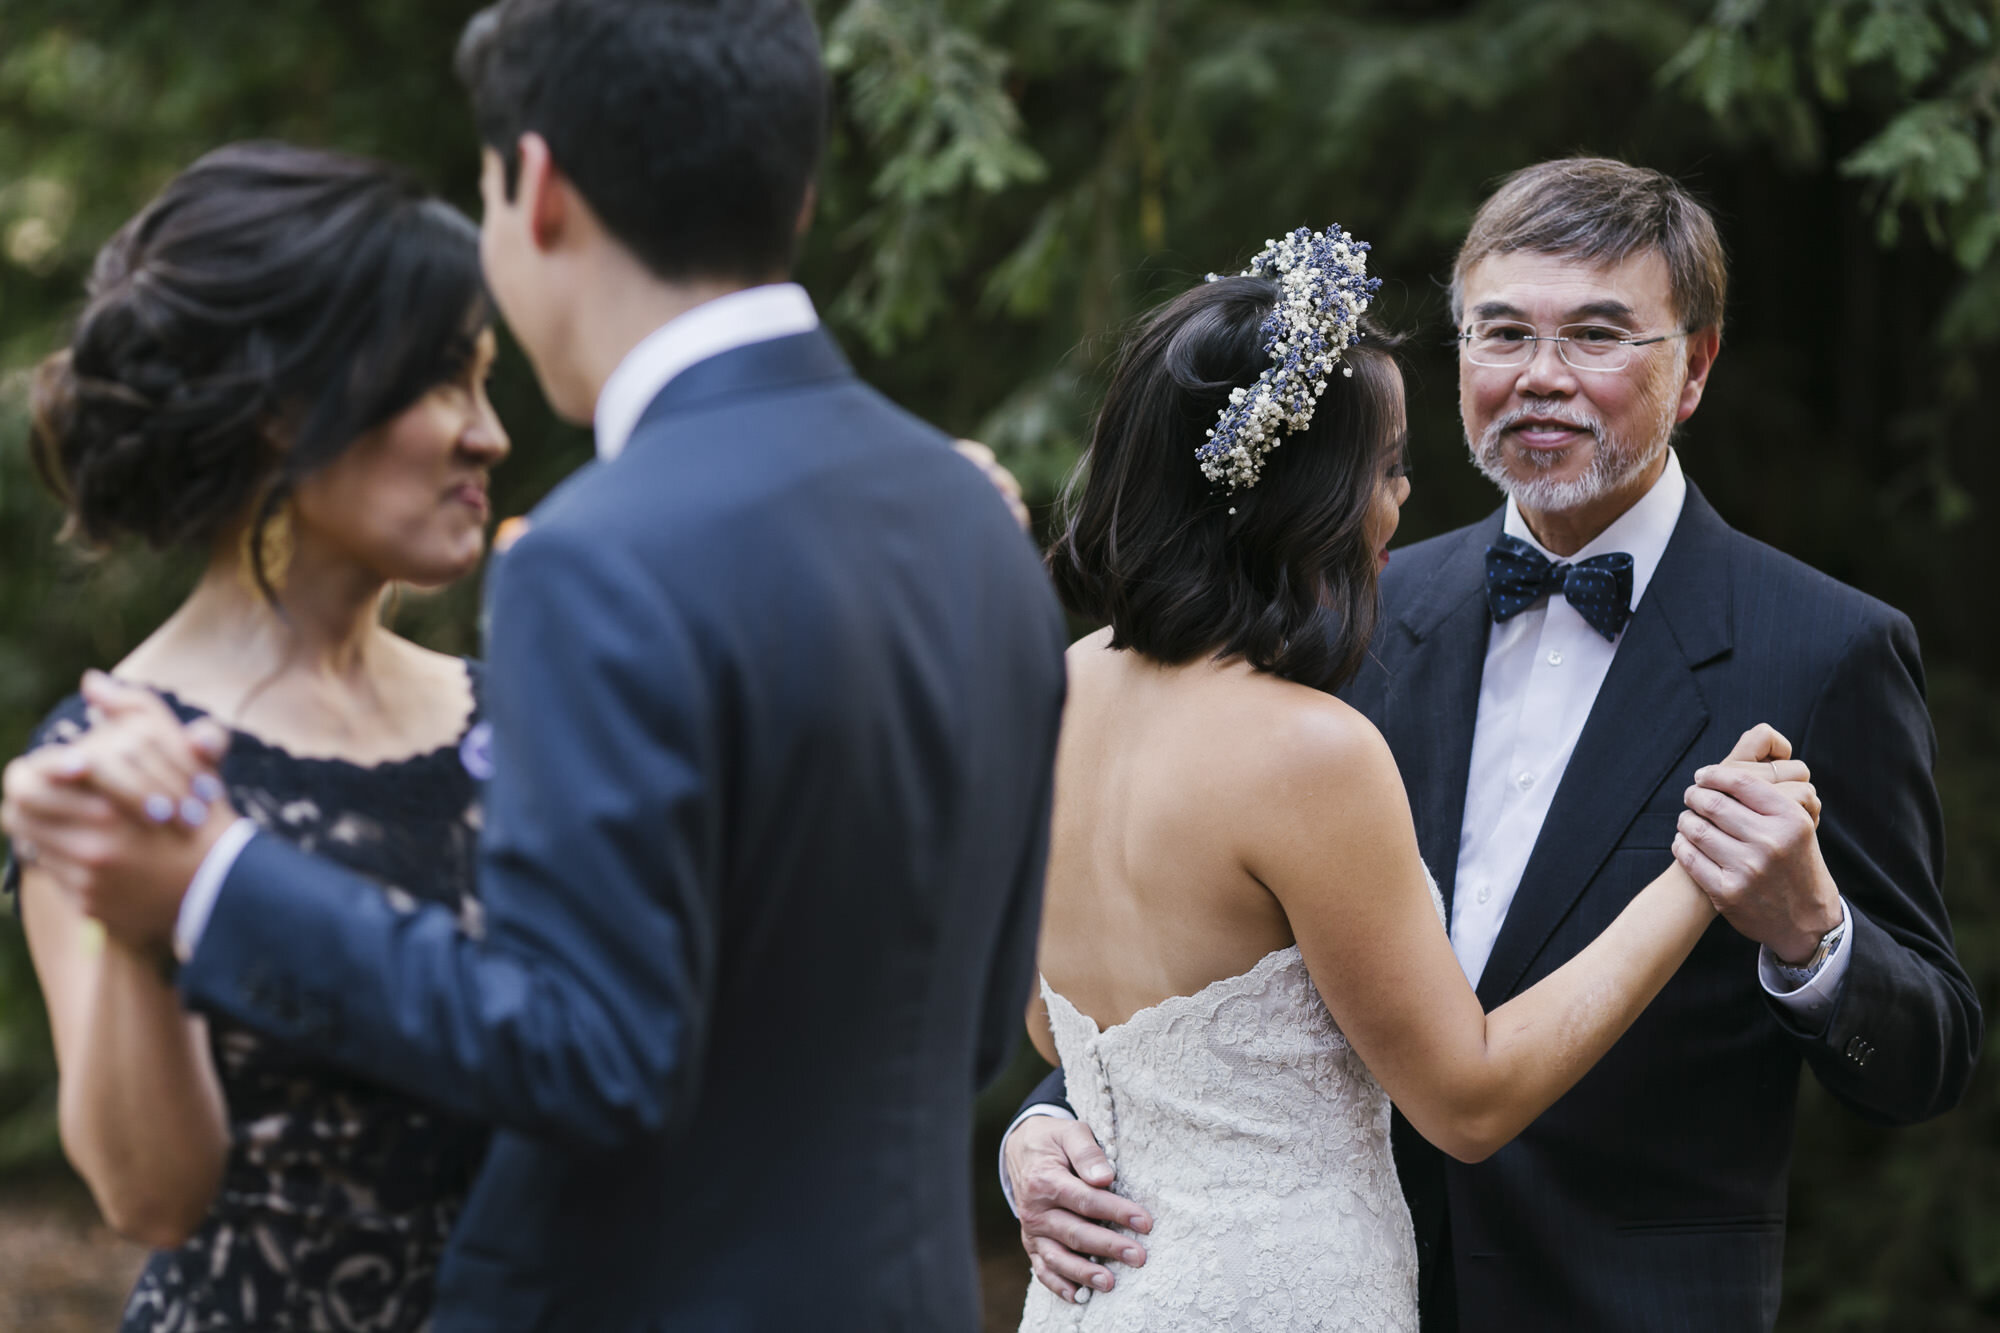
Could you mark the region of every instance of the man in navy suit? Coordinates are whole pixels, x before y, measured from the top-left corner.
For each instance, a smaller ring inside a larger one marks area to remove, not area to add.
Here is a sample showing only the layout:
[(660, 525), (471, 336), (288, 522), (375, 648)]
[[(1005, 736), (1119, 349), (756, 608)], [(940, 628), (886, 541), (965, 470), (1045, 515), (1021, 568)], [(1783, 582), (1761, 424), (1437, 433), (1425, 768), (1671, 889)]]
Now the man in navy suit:
[[(594, 423), (599, 460), (558, 488), (491, 572), (486, 694), (492, 754), (479, 878), (486, 932), (472, 939), (442, 910), (398, 911), (373, 885), (237, 822), (210, 820), (183, 863), (89, 886), (86, 904), (116, 932), (176, 942), (185, 1000), (500, 1129), (438, 1276), (438, 1333), (502, 1330), (973, 1330), (979, 1320), (967, 1157), (974, 1093), (1014, 1052), (1032, 970), (1063, 670), (1064, 625), (1037, 559), (994, 487), (943, 438), (858, 382), (786, 273), (810, 200), (827, 102), (816, 31), (798, 0), (504, 0), (473, 21), (459, 55), (484, 141), (482, 255), (494, 296), (561, 416)], [(876, 1110), (882, 1088), (896, 1089), (897, 1115)]]
[[(1452, 1161), (1397, 1121), (1398, 1163), (1419, 1239), (1425, 1330), (1766, 1330), (1776, 1319), (1799, 1064), (1862, 1116), (1899, 1125), (1942, 1113), (1963, 1095), (1981, 1039), (1982, 1015), (1953, 948), (1941, 891), (1941, 826), (1916, 638), (1904, 616), (1727, 527), (1682, 472), (1671, 435), (1697, 408), (1719, 349), (1727, 271), (1712, 219), (1668, 177), (1613, 161), (1573, 158), (1517, 172), (1481, 209), (1455, 263), (1452, 296), (1461, 339), (1461, 411), (1474, 460), (1509, 498), (1484, 522), (1396, 552), (1382, 579), (1383, 617), (1372, 660), (1345, 695), (1385, 732), (1408, 786), (1422, 848), (1447, 900), (1454, 949), (1488, 1009), (1532, 986), (1592, 941), (1672, 854), (1710, 894), (1725, 917), (1601, 1064), (1509, 1146), (1476, 1166)], [(1086, 1255), (1140, 1263), (1147, 1216), (1110, 1191), (1111, 1171), (1085, 1129), (1062, 1118), (1060, 1075), (1039, 1088), (1005, 1144), (1002, 1161), (1037, 1276), (1073, 1299), (1114, 1288), (1115, 1274)], [(1795, 744), (1825, 802), (1817, 834), (1756, 781), (1707, 769), (1742, 731), (1766, 721)]]

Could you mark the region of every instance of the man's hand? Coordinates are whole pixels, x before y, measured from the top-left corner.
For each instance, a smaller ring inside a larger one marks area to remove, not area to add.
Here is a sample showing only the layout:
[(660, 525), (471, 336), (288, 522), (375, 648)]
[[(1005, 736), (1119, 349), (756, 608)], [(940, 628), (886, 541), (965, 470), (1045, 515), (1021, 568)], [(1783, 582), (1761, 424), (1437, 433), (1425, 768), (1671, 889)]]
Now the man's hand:
[(1017, 478), (999, 462), (992, 449), (983, 443), (961, 438), (954, 443), (959, 453), (977, 465), (1001, 494), (1018, 524), (1026, 531), (1031, 528), (1031, 517), (1022, 497), (1022, 489)]
[(1789, 759), (1791, 744), (1773, 730), (1762, 726), (1745, 735), (1725, 763), (1697, 770), (1696, 785), (1687, 790), (1673, 854), (1736, 930), (1770, 949), (1781, 962), (1797, 965), (1811, 958), (1821, 937), (1843, 919), (1840, 896), (1820, 852), (1815, 834), (1820, 810), (1817, 794), (1800, 775), (1804, 767)]
[(234, 820), (212, 766), (227, 744), (226, 733), (212, 723), (187, 728), (151, 693), (93, 673), (85, 682), (85, 695), (101, 721), (72, 744), (48, 747), (13, 762), (5, 771), (0, 823), (24, 863), (39, 866), (115, 936), (142, 950), (169, 951), (175, 922), (186, 887), (217, 838)]
[(1153, 1221), (1144, 1209), (1110, 1190), (1115, 1173), (1089, 1129), (1079, 1122), (1038, 1115), (1019, 1124), (1004, 1144), (1004, 1161), (1020, 1218), (1022, 1241), (1036, 1278), (1062, 1298), (1077, 1303), (1087, 1300), (1092, 1290), (1111, 1291), (1115, 1281), (1109, 1270), (1085, 1256), (1113, 1258), (1135, 1268), (1145, 1263), (1145, 1251), (1136, 1241), (1096, 1222), (1127, 1227), (1138, 1233), (1150, 1232)]

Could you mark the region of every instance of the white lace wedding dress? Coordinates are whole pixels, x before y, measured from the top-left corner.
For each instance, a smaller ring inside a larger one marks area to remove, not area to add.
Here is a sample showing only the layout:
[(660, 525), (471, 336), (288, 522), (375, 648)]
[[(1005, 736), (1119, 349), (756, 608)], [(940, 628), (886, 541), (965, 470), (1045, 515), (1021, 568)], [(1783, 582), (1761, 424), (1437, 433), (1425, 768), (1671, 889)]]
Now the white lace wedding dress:
[(1153, 1006), (1105, 1032), (1044, 982), (1042, 988), (1073, 1108), (1098, 1138), (1117, 1172), (1117, 1191), (1149, 1209), (1156, 1229), (1142, 1239), (1149, 1257), (1140, 1269), (1113, 1264), (1116, 1286), (1078, 1307), (1031, 1281), (1021, 1328), (1024, 1333), (1142, 1333), (1364, 1330), (1368, 1333), (1414, 1333), (1417, 1327), (1417, 1265), (1412, 1225), (1391, 1158), (1389, 1099), (1337, 1029), (1294, 946), (1270, 953), (1249, 971)]

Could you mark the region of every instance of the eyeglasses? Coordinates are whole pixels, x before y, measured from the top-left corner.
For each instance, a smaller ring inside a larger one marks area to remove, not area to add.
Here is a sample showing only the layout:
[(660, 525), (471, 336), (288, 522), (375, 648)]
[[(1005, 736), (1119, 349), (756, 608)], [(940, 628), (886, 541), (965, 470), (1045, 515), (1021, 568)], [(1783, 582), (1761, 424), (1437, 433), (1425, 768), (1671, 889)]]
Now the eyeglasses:
[(1635, 349), (1686, 335), (1685, 331), (1642, 337), (1615, 326), (1582, 323), (1560, 326), (1553, 335), (1538, 334), (1532, 326), (1512, 321), (1489, 320), (1470, 323), (1457, 335), (1469, 362), (1486, 368), (1520, 368), (1533, 360), (1538, 342), (1552, 342), (1564, 363), (1581, 371), (1607, 372), (1623, 370), (1633, 359)]

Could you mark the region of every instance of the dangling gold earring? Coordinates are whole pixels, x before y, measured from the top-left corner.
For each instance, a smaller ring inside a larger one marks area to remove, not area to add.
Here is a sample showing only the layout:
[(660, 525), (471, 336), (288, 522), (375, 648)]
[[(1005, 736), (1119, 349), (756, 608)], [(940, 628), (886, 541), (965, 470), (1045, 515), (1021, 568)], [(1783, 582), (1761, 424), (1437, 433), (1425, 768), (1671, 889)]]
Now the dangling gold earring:
[(239, 554), (239, 577), (245, 588), (260, 595), (264, 592), (257, 579), (257, 563), (252, 554), (252, 540), (257, 538), (265, 583), (273, 594), (283, 591), (294, 548), (291, 508), (288, 502), (279, 508), (260, 528), (254, 524), (243, 532)]

